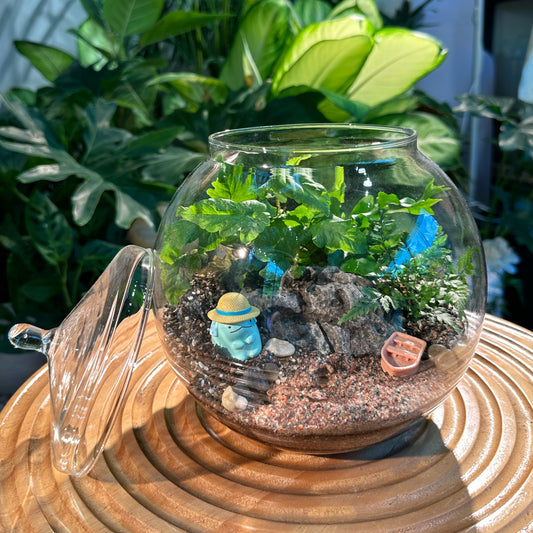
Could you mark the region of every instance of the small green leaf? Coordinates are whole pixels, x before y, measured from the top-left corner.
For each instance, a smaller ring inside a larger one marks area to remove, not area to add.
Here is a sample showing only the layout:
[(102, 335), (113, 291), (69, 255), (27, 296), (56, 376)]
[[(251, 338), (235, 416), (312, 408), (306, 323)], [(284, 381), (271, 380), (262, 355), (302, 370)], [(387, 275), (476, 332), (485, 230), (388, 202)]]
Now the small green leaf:
[(247, 172), (244, 176), (242, 166), (223, 165), (223, 173), (219, 176), (217, 180), (212, 183), (212, 188), (207, 190), (207, 194), (213, 198), (224, 198), (239, 202), (249, 200), (257, 199), (257, 190), (255, 186), (252, 174)]
[(46, 79), (52, 82), (61, 74), (67, 70), (74, 60), (72, 56), (58, 49), (45, 45), (28, 41), (23, 41), (19, 40), (14, 42), (15, 46), (20, 53), (27, 57), (30, 61), (41, 73)]
[(51, 200), (38, 191), (34, 191), (25, 207), (25, 217), (26, 227), (35, 247), (46, 261), (50, 264), (56, 266), (67, 261), (73, 249), (73, 232), (65, 217)]
[(194, 241), (198, 236), (198, 226), (192, 222), (182, 219), (174, 222), (165, 229), (164, 245), (159, 255), (160, 259), (166, 263), (171, 264), (181, 255), (184, 246)]
[(354, 258), (352, 257), (343, 263), (341, 267), (343, 271), (358, 274), (364, 276), (377, 275), (379, 272), (379, 266), (375, 260), (371, 257), (362, 257)]
[(369, 196), (362, 197), (354, 207), (352, 211), (352, 215), (370, 215), (374, 209), (375, 202), (373, 195), (367, 195)]
[(221, 14), (205, 13), (190, 11), (177, 10), (169, 13), (162, 17), (156, 24), (141, 35), (140, 46), (142, 47), (188, 32), (192, 30), (217, 21), (225, 19), (232, 15), (226, 14)]
[(34, 278), (25, 282), (19, 286), (19, 292), (32, 302), (43, 303), (48, 301), (61, 291), (61, 286), (59, 278), (56, 273), (50, 273), (40, 273)]
[(327, 248), (334, 251), (338, 249), (348, 253), (359, 254), (364, 254), (367, 250), (367, 243), (365, 235), (357, 228), (351, 220), (333, 219), (325, 219), (311, 226), (311, 230), (313, 234), (313, 241), (318, 248)]
[(241, 202), (218, 198), (209, 198), (198, 202), (188, 207), (178, 210), (178, 215), (184, 219), (193, 222), (203, 229), (211, 233), (219, 233), (221, 238), (232, 238), (239, 237), (241, 242), (248, 243), (252, 241), (269, 225), (274, 209), (267, 204), (253, 200)]
[(273, 170), (273, 174), (269, 180), (257, 190), (263, 194), (271, 194), (282, 203), (286, 202), (288, 198), (292, 199), (308, 208), (317, 210), (325, 214), (329, 214), (329, 205), (330, 201), (327, 191), (324, 186), (302, 171), (300, 172), (298, 168), (278, 168)]
[(103, 8), (104, 18), (121, 41), (127, 36), (146, 31), (153, 26), (160, 17), (164, 4), (164, 0), (105, 0)]
[(381, 209), (385, 209), (392, 205), (399, 205), (400, 203), (397, 194), (388, 194), (380, 190), (377, 197), (377, 203)]

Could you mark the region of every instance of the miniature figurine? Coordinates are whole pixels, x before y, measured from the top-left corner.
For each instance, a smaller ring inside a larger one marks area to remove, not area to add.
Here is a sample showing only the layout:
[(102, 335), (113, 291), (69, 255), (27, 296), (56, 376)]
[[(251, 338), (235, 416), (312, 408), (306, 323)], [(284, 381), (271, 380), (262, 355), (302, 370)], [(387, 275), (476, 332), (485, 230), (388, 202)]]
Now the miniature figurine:
[(230, 357), (241, 361), (255, 357), (261, 352), (262, 347), (260, 335), (255, 321), (260, 312), (258, 308), (250, 305), (246, 297), (240, 293), (230, 292), (220, 297), (216, 308), (209, 311), (208, 316), (212, 323), (210, 329), (211, 338), (214, 345), (220, 347), (226, 351)]
[(402, 332), (395, 331), (387, 340), (383, 346), (381, 353), (382, 356), (381, 363), (383, 370), (393, 376), (407, 377), (416, 373), (423, 353), (426, 347), (426, 341)]

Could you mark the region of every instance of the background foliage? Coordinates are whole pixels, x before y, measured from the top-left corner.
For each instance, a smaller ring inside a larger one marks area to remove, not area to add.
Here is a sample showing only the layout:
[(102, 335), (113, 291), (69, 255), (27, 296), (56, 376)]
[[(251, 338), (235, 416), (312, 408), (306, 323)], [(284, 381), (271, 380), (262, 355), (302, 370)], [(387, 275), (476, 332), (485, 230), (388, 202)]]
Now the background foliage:
[(373, 0), (167, 0), (81, 0), (88, 18), (73, 32), (78, 40), (78, 57), (35, 42), (19, 41), (15, 46), (51, 83), (35, 92), (17, 87), (0, 96), (0, 177), (2, 212), (0, 231), (2, 288), (0, 314), (4, 349), (6, 328), (15, 321), (37, 322), (43, 328), (57, 325), (139, 225), (153, 233), (167, 202), (186, 174), (207, 156), (209, 134), (223, 129), (264, 124), (336, 121), (383, 123), (415, 128), (419, 132), (420, 149), (457, 178), (463, 176), (457, 130), (450, 109), (413, 88), (417, 80), (437, 67), (445, 57), (443, 46), (429, 35), (385, 24)]

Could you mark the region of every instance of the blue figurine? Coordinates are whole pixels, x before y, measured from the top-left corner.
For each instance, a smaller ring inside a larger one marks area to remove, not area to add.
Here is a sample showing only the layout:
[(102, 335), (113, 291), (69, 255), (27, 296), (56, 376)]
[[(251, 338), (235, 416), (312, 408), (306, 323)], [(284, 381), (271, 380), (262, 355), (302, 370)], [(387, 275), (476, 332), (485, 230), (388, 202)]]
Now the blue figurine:
[(240, 293), (230, 292), (220, 297), (216, 308), (209, 311), (208, 316), (212, 321), (210, 332), (213, 344), (222, 348), (234, 359), (243, 361), (257, 356), (261, 351), (262, 347), (260, 335), (256, 322), (256, 318), (260, 312), (258, 308), (250, 305), (246, 297)]

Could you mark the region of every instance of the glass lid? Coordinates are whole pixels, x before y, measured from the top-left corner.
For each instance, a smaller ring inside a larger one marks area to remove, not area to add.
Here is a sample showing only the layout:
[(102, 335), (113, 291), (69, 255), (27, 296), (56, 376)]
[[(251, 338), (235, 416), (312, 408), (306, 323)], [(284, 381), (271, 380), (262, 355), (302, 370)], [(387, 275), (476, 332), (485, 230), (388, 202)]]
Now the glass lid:
[(153, 252), (136, 246), (127, 246), (119, 252), (90, 290), (57, 328), (46, 330), (27, 324), (17, 324), (10, 329), (9, 338), (16, 347), (41, 351), (48, 357), (51, 409), (51, 434), (53, 463), (58, 470), (78, 477), (89, 471), (101, 452), (122, 404), (141, 343), (151, 303), (154, 277)]

